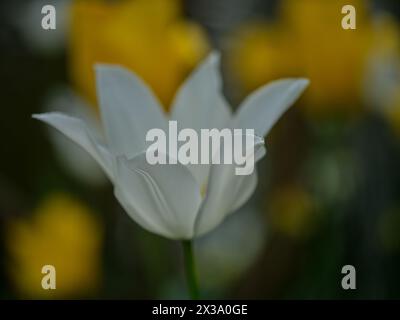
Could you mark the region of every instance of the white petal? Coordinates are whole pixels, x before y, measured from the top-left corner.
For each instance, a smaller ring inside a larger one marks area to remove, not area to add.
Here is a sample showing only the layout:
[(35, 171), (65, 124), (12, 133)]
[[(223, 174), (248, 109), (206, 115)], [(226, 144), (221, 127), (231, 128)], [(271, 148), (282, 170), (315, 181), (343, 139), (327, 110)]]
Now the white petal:
[[(78, 145), (53, 128), (49, 128), (50, 136), (59, 159), (68, 170), (78, 179), (86, 183), (93, 185), (104, 185), (107, 181), (104, 171), (90, 155)], [(87, 104), (69, 88), (61, 88), (52, 90), (45, 103), (47, 112), (59, 111), (57, 112), (66, 113), (72, 116), (83, 120), (89, 131), (98, 142), (104, 141), (101, 131), (101, 124), (93, 108)]]
[[(226, 216), (236, 207), (243, 204), (242, 200), (247, 200), (254, 189), (250, 176), (246, 175), (236, 175), (237, 164), (212, 164), (206, 195), (196, 221), (195, 230), (195, 235), (200, 236), (210, 231), (223, 221)], [(254, 147), (255, 163), (265, 154), (264, 140), (257, 136), (254, 142), (254, 146), (247, 146), (247, 154), (250, 158), (250, 148)], [(241, 192), (246, 194), (242, 197), (237, 196)], [(253, 190), (247, 190), (248, 187)], [(221, 150), (222, 153), (222, 145)]]
[[(174, 99), (172, 110), (171, 119), (177, 121), (178, 129), (190, 128), (195, 130), (200, 134), (200, 129), (208, 129), (215, 128), (222, 129), (229, 125), (231, 117), (231, 111), (223, 95), (219, 67), (220, 58), (218, 53), (214, 52), (209, 55), (206, 59), (190, 76), (182, 85)], [(199, 184), (205, 183), (209, 170), (209, 165), (189, 165), (189, 168)]]
[(197, 130), (209, 128), (226, 128), (231, 115), (230, 109), (223, 95), (219, 67), (220, 55), (214, 51), (206, 59), (190, 76), (183, 84), (178, 91), (173, 103), (171, 118), (177, 121), (180, 128), (191, 128)]
[[(129, 161), (124, 157), (118, 157), (117, 164), (117, 170), (116, 185), (121, 196), (120, 200), (130, 216), (145, 228), (151, 231), (172, 239), (189, 239), (193, 237), (195, 219), (201, 203), (200, 189), (190, 171), (184, 166), (180, 164), (159, 164), (151, 165), (147, 162), (145, 153), (142, 153)], [(140, 220), (136, 218), (139, 214)]]
[(46, 108), (47, 112), (59, 112), (80, 119), (84, 122), (88, 129), (96, 140), (102, 143), (105, 142), (99, 117), (97, 115), (93, 107), (87, 103), (71, 89), (67, 87), (61, 87), (52, 91), (48, 98), (46, 102)]
[(172, 238), (173, 236), (171, 231), (162, 223), (156, 218), (150, 215), (142, 214), (139, 213), (131, 200), (131, 195), (117, 187), (115, 187), (114, 191), (114, 195), (125, 211), (131, 218), (143, 228), (148, 231), (168, 238)]
[(137, 76), (125, 69), (119, 66), (105, 65), (97, 65), (96, 69), (97, 91), (103, 123), (110, 148), (115, 155), (124, 155), (130, 158), (146, 149), (145, 137), (149, 129), (156, 128), (166, 129), (166, 118), (159, 103), (149, 88)]
[(282, 115), (299, 97), (309, 84), (308, 79), (286, 79), (275, 81), (257, 90), (245, 99), (241, 105), (237, 113), (234, 117), (233, 128), (254, 129), (256, 134), (261, 136), (265, 136)]
[(57, 112), (49, 112), (51, 113), (36, 114), (31, 117), (42, 121), (54, 127), (70, 139), (79, 145), (89, 153), (99, 164), (111, 180), (113, 180), (112, 157), (106, 148), (99, 144), (95, 139), (82, 120)]

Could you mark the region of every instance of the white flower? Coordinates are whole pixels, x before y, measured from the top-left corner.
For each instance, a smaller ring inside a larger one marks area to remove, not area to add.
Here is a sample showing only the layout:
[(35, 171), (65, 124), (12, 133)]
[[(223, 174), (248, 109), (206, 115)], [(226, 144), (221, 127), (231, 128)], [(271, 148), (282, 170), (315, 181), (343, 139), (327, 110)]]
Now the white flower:
[[(235, 165), (220, 164), (202, 165), (162, 164), (150, 165), (146, 160), (146, 133), (153, 128), (159, 128), (167, 132), (168, 120), (176, 120), (180, 128), (204, 129), (221, 128), (254, 129), (257, 135), (265, 136), (277, 120), (300, 95), (309, 83), (306, 79), (290, 79), (277, 81), (259, 89), (245, 99), (238, 111), (233, 115), (221, 92), (221, 83), (219, 71), (219, 54), (213, 53), (206, 60), (185, 82), (176, 95), (170, 116), (163, 113), (159, 103), (147, 86), (136, 76), (120, 66), (96, 65), (97, 90), (107, 145), (100, 144), (82, 120), (56, 112), (34, 115), (33, 117), (50, 124), (86, 150), (101, 166), (113, 184), (115, 195), (130, 217), (147, 230), (171, 239), (191, 239), (207, 233), (223, 221), (226, 216), (246, 202), (254, 191), (257, 181), (256, 172), (248, 176), (235, 176)], [(264, 153), (264, 144), (262, 139), (255, 139), (256, 162)]]

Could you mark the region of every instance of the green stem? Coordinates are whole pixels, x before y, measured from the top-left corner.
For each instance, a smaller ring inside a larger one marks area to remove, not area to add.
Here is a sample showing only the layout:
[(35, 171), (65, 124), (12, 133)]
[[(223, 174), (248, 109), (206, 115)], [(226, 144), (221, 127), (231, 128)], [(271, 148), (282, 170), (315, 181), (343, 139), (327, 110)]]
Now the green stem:
[(185, 240), (183, 241), (182, 241), (184, 256), (184, 260), (186, 275), (187, 283), (191, 299), (195, 300), (199, 298), (199, 293), (197, 280), (196, 273), (196, 269), (194, 256), (193, 252), (192, 241), (190, 240)]

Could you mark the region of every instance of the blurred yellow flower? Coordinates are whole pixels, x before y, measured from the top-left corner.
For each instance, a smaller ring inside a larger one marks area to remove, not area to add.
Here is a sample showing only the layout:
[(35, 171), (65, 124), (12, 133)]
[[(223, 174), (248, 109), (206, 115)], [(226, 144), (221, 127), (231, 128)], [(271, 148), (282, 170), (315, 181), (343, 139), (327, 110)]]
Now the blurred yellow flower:
[(296, 70), (299, 66), (298, 62), (292, 57), (293, 53), (290, 43), (285, 38), (285, 34), (273, 25), (259, 22), (254, 22), (242, 27), (235, 36), (234, 41), (235, 41), (230, 59), (232, 71), (237, 77), (246, 93), (253, 90), (266, 82), (280, 78), (284, 75), (296, 75), (300, 74), (300, 70)]
[(114, 2), (101, 0), (87, 1), (75, 0), (72, 6), (72, 26), (70, 42), (70, 63), (72, 80), (79, 93), (89, 100), (92, 104), (96, 106), (95, 82), (93, 66), (96, 62), (119, 64), (130, 69), (140, 75), (153, 89), (167, 110), (177, 88), (188, 74), (206, 54), (208, 50), (208, 42), (202, 29), (196, 24), (185, 19), (182, 11), (181, 0), (131, 0)]
[[(10, 222), (7, 228), (6, 237), (6, 242), (11, 261), (8, 267), (15, 286), (20, 295), (25, 298), (69, 298), (87, 294), (98, 287), (100, 278), (100, 267), (102, 232), (100, 225), (88, 208), (76, 199), (64, 194), (54, 194), (49, 197), (38, 207), (32, 220), (20, 219)], [(40, 284), (44, 276), (41, 272), (44, 265), (53, 265), (56, 270), (56, 290), (44, 290)]]
[(304, 107), (308, 114), (315, 116), (323, 115), (350, 114), (357, 112), (361, 109), (361, 98), (367, 60), (373, 48), (380, 45), (383, 38), (389, 43), (395, 36), (390, 30), (375, 30), (372, 17), (369, 13), (366, 0), (354, 0), (350, 3), (357, 8), (357, 30), (344, 30), (341, 26), (343, 15), (340, 9), (350, 1), (342, 0), (282, 0), (280, 9), (276, 22), (268, 23), (251, 23), (242, 27), (233, 39), (233, 50), (231, 58), (231, 67), (239, 83), (245, 91), (249, 91), (262, 84), (275, 78), (284, 76), (289, 77), (302, 75), (310, 79), (311, 85), (304, 97)]
[(272, 226), (275, 230), (292, 237), (297, 238), (302, 238), (307, 236), (313, 228), (315, 223), (316, 213), (315, 201), (310, 194), (300, 187), (295, 185), (290, 185), (277, 189), (272, 196), (268, 208), (270, 216), (270, 221)]

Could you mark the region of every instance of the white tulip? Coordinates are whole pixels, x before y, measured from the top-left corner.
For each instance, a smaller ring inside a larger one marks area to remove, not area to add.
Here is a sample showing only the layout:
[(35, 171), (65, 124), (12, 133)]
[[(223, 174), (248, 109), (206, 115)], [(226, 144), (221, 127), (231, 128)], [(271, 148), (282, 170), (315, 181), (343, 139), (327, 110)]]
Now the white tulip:
[[(100, 165), (114, 185), (115, 196), (131, 218), (147, 230), (168, 238), (186, 240), (200, 236), (212, 230), (223, 221), (225, 217), (245, 203), (253, 193), (257, 182), (257, 175), (255, 171), (249, 176), (235, 176), (235, 164), (221, 164), (199, 165), (165, 164), (150, 165), (146, 160), (146, 134), (150, 129), (159, 128), (167, 132), (168, 120), (175, 120), (181, 128), (191, 128), (197, 130), (211, 128), (223, 128), (254, 129), (257, 136), (265, 136), (283, 113), (296, 101), (309, 83), (307, 79), (290, 79), (280, 80), (260, 88), (245, 99), (235, 114), (232, 113), (221, 92), (221, 82), (219, 70), (219, 55), (213, 52), (185, 82), (178, 92), (173, 103), (171, 114), (165, 114), (158, 101), (148, 87), (136, 76), (122, 67), (109, 65), (96, 65), (97, 89), (102, 121), (107, 144), (101, 144), (81, 119), (55, 112), (33, 115), (33, 117), (47, 123), (57, 129), (88, 152)], [(263, 138), (255, 140), (256, 161), (265, 153)]]

